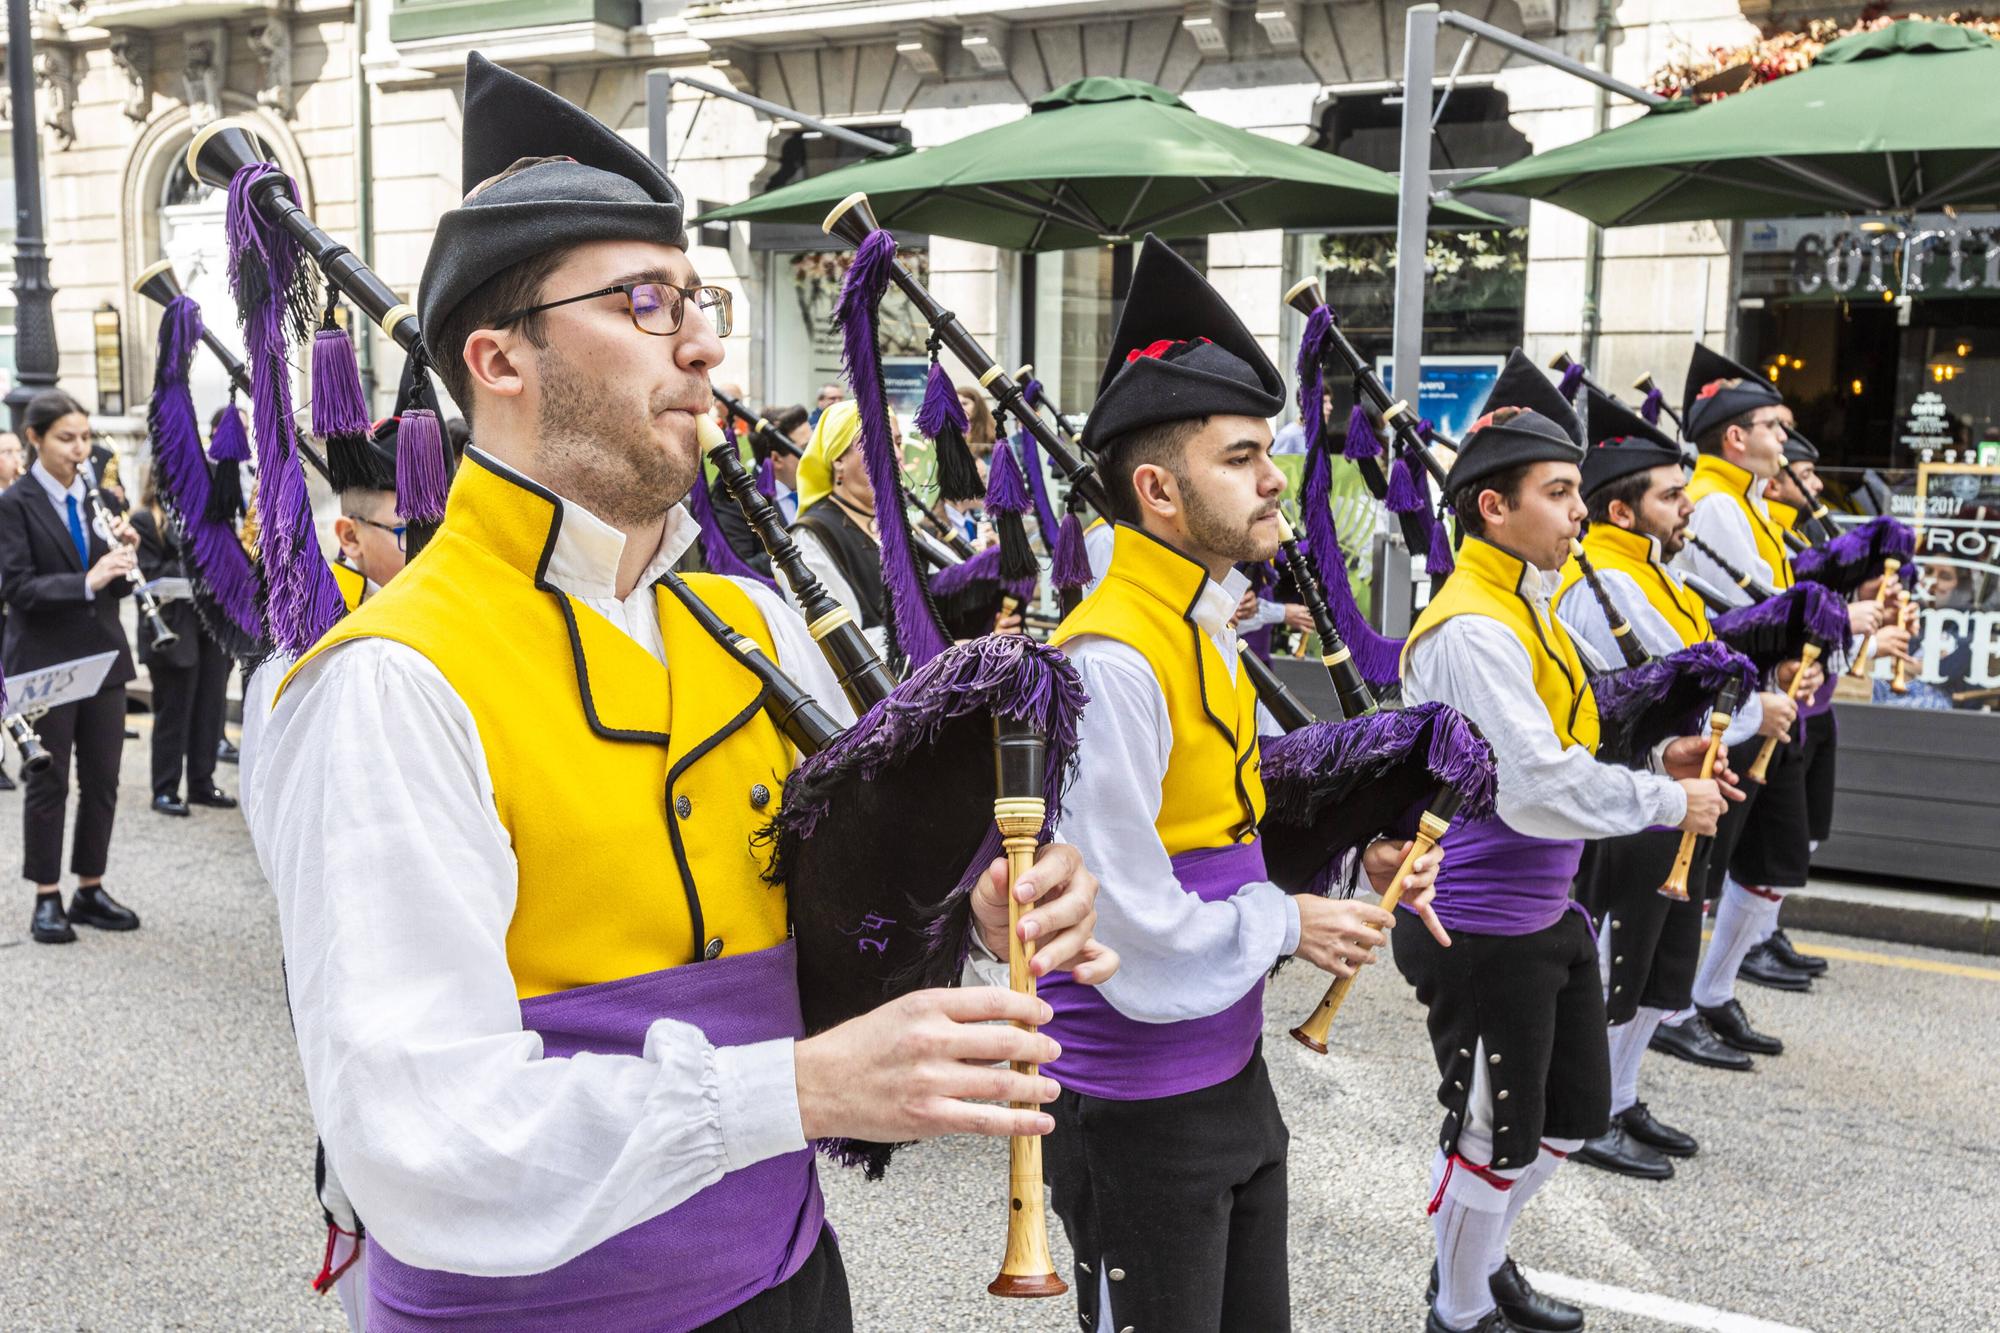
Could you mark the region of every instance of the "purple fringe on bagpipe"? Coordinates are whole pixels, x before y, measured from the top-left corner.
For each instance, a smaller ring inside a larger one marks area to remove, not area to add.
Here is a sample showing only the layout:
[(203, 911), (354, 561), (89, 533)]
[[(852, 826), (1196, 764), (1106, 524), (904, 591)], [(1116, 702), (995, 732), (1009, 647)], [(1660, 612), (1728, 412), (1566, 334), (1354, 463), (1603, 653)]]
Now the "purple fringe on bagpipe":
[(450, 487), (450, 474), (445, 455), (445, 443), (442, 427), (435, 413), (423, 408), (408, 408), (399, 415), (397, 427), (396, 491), (398, 512), (405, 520), (415, 523), (436, 524), (444, 518)]
[(242, 415), (237, 407), (233, 395), (217, 423), (209, 439), (208, 458), (217, 463), (245, 463), (251, 460), (250, 443)]
[[(1426, 572), (1431, 579), (1439, 579), (1449, 576), (1455, 569), (1455, 561), (1448, 528), (1432, 503), (1428, 486), (1428, 475), (1421, 461), (1408, 448), (1399, 453), (1398, 463), (1408, 469), (1410, 486), (1421, 496), (1419, 508), (1410, 511), (1426, 535)], [(1430, 419), (1421, 419), (1416, 428), (1417, 438), (1428, 443), (1433, 427)]]
[(710, 572), (731, 577), (751, 579), (774, 591), (778, 590), (774, 580), (762, 574), (744, 561), (726, 539), (716, 515), (704, 461), (698, 456), (697, 476), (684, 502), (699, 531), (699, 543), (704, 563)]
[[(1263, 778), (1268, 802), (1266, 819), (1297, 825), (1313, 822), (1341, 787), (1372, 783), (1384, 770), (1413, 756), (1413, 748), (1429, 731), (1429, 742), (1421, 759), (1430, 777), (1464, 798), (1457, 819), (1479, 819), (1493, 812), (1498, 776), (1491, 747), (1462, 715), (1442, 703), (1429, 702), (1345, 720), (1322, 721), (1281, 736), (1266, 737), (1260, 742)], [(1330, 893), (1344, 849), (1334, 849), (1308, 891), (1321, 894)]]
[(1331, 462), (1324, 447), (1308, 457), (1300, 501), (1306, 546), (1318, 571), (1336, 624), (1366, 682), (1377, 692), (1400, 683), (1400, 657), (1403, 641), (1380, 635), (1368, 621), (1355, 599), (1349, 576), (1347, 558), (1338, 537), (1331, 510)]
[(1638, 415), (1650, 425), (1658, 425), (1664, 403), (1664, 393), (1656, 386), (1647, 391), (1638, 410)]
[(1394, 460), (1389, 473), (1384, 504), (1391, 512), (1399, 514), (1415, 514), (1429, 509), (1429, 497), (1416, 476), (1417, 469), (1406, 456), (1399, 454)]
[(1323, 361), (1325, 346), (1333, 327), (1333, 313), (1330, 305), (1320, 304), (1309, 315), (1301, 341), (1297, 364), (1300, 422), (1305, 435), (1306, 452), (1310, 456), (1318, 451), (1324, 436), (1324, 395)]
[(1028, 491), (1045, 549), (1053, 554), (1058, 535), (1059, 526), (1050, 497), (1037, 439), (1033, 431), (1023, 427), (1015, 436), (1018, 460), (1027, 481)]
[(939, 363), (933, 362), (927, 379), (925, 395), (914, 421), (916, 429), (927, 439), (935, 439), (946, 426), (954, 427), (962, 434), (969, 429), (969, 422), (952, 380)]
[(834, 317), (843, 340), (843, 359), (858, 408), (863, 457), (874, 492), (884, 582), (888, 592), (895, 642), (914, 668), (930, 661), (947, 647), (949, 641), (929, 601), (912, 545), (879, 357), (877, 322), (880, 304), (896, 259), (896, 242), (888, 232), (877, 229), (861, 241), (844, 281)]
[(1725, 643), (1710, 641), (1691, 645), (1654, 661), (1597, 676), (1590, 682), (1600, 720), (1599, 758), (1614, 762), (1634, 762), (1662, 740), (1694, 734), (1718, 691), (1733, 680), (1746, 694), (1755, 691), (1759, 674), (1754, 662)]
[(296, 446), (286, 350), (288, 333), (302, 341), (311, 322), (309, 274), (300, 269), (303, 257), (295, 239), (256, 209), (250, 190), (276, 167), (256, 162), (238, 170), (230, 185), (226, 218), (231, 289), (237, 300), (252, 383), (252, 419), (259, 463), (258, 501), (267, 616), (273, 643), (288, 654), (299, 657), (339, 620), (345, 608), (329, 566), (320, 550), (303, 469)]
[[(966, 590), (970, 585), (983, 580), (999, 581), (1000, 551), (998, 545), (989, 545), (967, 560), (946, 567), (929, 576), (927, 585), (934, 599), (950, 598)], [(1024, 585), (1019, 581), (1001, 584), (1001, 590), (1024, 601), (1033, 594), (1033, 583), (1031, 579)]]
[(1060, 525), (1051, 565), (1051, 582), (1057, 589), (1081, 589), (1088, 585), (1092, 578), (1084, 526), (1079, 515), (1073, 510), (1066, 513)]
[(1860, 585), (1881, 573), (1884, 559), (1892, 557), (1908, 564), (1915, 554), (1915, 536), (1912, 527), (1892, 516), (1881, 514), (1843, 532), (1822, 545), (1799, 552), (1791, 561), (1796, 578), (1826, 586), (1843, 595), (1851, 595)]
[(1579, 362), (1571, 361), (1564, 369), (1557, 387), (1562, 397), (1574, 406), (1587, 372), (1586, 366)]
[(1804, 582), (1764, 600), (1714, 617), (1710, 626), (1718, 638), (1749, 658), (1760, 670), (1768, 671), (1781, 662), (1798, 657), (1806, 640), (1818, 642), (1831, 658), (1844, 648), (1849, 636), (1848, 608), (1841, 596), (1821, 583)]
[(1385, 447), (1363, 405), (1358, 402), (1351, 408), (1343, 449), (1343, 456), (1351, 461), (1377, 457), (1384, 453)]
[(354, 343), (344, 328), (332, 327), (317, 330), (313, 337), (311, 357), (311, 432), (323, 438), (333, 436), (367, 436), (372, 424), (361, 383)]
[[(257, 603), (258, 586), (255, 572), (231, 525), (206, 521), (211, 478), (204, 462), (198, 422), (188, 383), (189, 362), (204, 330), (199, 307), (192, 299), (181, 295), (168, 305), (160, 327), (154, 388), (148, 411), (148, 426), (163, 491), (188, 540), (195, 575), (205, 584), (216, 605), (247, 640), (262, 640), (264, 627)], [(233, 406), (222, 419), (227, 422), (235, 417)], [(233, 428), (240, 439), (240, 422)]]

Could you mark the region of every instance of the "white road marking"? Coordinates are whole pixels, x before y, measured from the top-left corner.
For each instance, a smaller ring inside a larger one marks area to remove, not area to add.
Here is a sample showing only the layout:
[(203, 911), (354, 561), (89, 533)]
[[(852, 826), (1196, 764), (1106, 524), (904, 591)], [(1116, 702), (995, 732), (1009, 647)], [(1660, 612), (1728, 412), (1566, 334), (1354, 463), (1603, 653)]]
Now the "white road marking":
[(1538, 1289), (1560, 1299), (1634, 1315), (1685, 1328), (1715, 1333), (1811, 1333), (1806, 1329), (1658, 1295), (1538, 1270), (1528, 1270), (1529, 1281)]

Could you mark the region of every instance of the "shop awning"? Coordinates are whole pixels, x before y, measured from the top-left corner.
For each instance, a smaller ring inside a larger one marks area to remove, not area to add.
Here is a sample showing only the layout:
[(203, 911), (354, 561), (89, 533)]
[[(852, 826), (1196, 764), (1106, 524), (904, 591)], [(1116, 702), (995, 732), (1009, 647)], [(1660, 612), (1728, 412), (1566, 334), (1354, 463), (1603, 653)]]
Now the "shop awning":
[[(1140, 80), (1094, 77), (1073, 81), (1035, 100), (1027, 117), (947, 143), (855, 164), (704, 215), (698, 223), (756, 220), (815, 224), (850, 192), (868, 192), (883, 226), (1028, 251), (1059, 250), (1134, 240), (1151, 231), (1169, 239), (1260, 229), (1393, 226), (1398, 212), (1395, 176), (1311, 148), (1283, 143), (1200, 116), (1173, 94)], [(1440, 203), (1432, 209), (1434, 221), (1499, 226), (1498, 220), (1463, 205)]]
[(1653, 108), (1640, 119), (1477, 177), (1460, 188), (1514, 194), (1550, 202), (1605, 226), (1836, 213), (1895, 213), (2000, 202), (2000, 44), (1971, 27), (1906, 19), (1828, 44), (1810, 67), (1705, 106), (1677, 100)]

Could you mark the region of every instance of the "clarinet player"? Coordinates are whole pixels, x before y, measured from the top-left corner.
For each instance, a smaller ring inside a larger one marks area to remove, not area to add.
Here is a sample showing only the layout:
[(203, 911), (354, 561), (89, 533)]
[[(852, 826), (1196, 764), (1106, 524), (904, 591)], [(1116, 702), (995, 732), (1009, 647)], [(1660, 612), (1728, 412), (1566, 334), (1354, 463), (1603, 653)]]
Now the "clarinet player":
[[(137, 536), (121, 518), (99, 522), (81, 471), (93, 441), (85, 408), (60, 390), (48, 390), (29, 400), (22, 429), (33, 460), (27, 473), (0, 497), (0, 593), (9, 607), (0, 659), (8, 676), (110, 651), (116, 654), (95, 696), (49, 709), (36, 727), (53, 763), (27, 778), (23, 810), (24, 877), (36, 887), (30, 934), (38, 943), (71, 943), (76, 923), (112, 931), (135, 930), (139, 916), (115, 901), (103, 887), (124, 740), (125, 686), (136, 674), (117, 605), (133, 589)], [(60, 868), (72, 755), (76, 766), (79, 796), (71, 865), (78, 886), (66, 910), (61, 894)]]

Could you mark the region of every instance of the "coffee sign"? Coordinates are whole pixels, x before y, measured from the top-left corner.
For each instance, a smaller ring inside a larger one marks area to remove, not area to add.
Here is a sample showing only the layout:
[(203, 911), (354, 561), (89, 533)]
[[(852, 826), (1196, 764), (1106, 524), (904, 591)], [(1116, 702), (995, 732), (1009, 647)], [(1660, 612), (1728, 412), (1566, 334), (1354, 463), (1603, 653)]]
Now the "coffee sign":
[(1867, 230), (1846, 226), (1831, 230), (1807, 231), (1797, 239), (1792, 250), (1791, 278), (1795, 294), (1808, 295), (1824, 291), (1838, 296), (1877, 295), (1888, 291), (1915, 296), (1933, 290), (1959, 294), (2000, 294), (2000, 227), (1951, 224), (1907, 230)]

